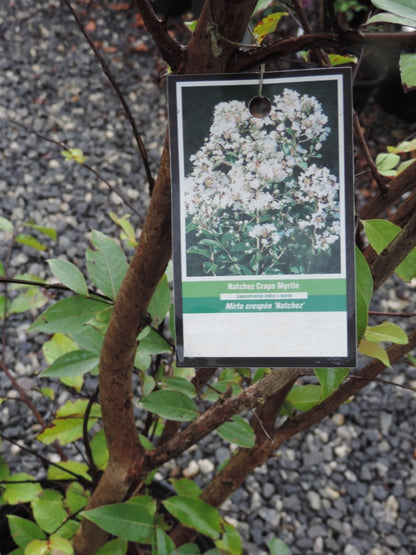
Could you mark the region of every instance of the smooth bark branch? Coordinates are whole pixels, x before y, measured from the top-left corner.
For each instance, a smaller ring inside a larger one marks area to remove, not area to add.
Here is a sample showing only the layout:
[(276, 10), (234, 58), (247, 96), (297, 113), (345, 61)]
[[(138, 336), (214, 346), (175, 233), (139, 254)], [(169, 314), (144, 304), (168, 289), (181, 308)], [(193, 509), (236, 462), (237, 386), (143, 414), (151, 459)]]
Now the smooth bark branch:
[(406, 225), (402, 229), (402, 230), (396, 237), (379, 255), (371, 268), (373, 279), (373, 286), (375, 290), (393, 273), (399, 264), (403, 261), (406, 256), (416, 245), (416, 212), (414, 212)]
[(359, 211), (359, 216), (361, 220), (376, 218), (380, 216), (384, 211), (401, 197), (405, 193), (413, 189), (416, 184), (416, 163), (413, 163), (395, 177), (390, 181), (387, 193), (385, 195), (379, 192), (362, 207)]
[(240, 72), (260, 63), (278, 56), (292, 54), (300, 50), (315, 48), (328, 48), (335, 49), (344, 48), (349, 45), (359, 44), (364, 46), (371, 45), (377, 46), (389, 44), (392, 47), (400, 48), (403, 47), (412, 47), (416, 46), (416, 33), (364, 33), (348, 30), (341, 34), (324, 32), (307, 34), (302, 36), (279, 40), (267, 46), (249, 52), (245, 51), (240, 51), (236, 53), (230, 66), (230, 71)]
[(166, 27), (163, 23), (157, 16), (149, 0), (134, 0), (147, 30), (150, 34), (161, 55), (164, 60), (171, 68), (175, 72), (178, 70), (185, 57), (186, 51), (185, 47), (181, 46), (167, 31)]
[(145, 464), (146, 470), (152, 470), (181, 453), (208, 435), (231, 417), (244, 411), (262, 405), (265, 401), (299, 376), (302, 370), (298, 368), (283, 368), (274, 371), (261, 380), (249, 387), (233, 398), (222, 399), (213, 405), (202, 415), (195, 420), (173, 438), (149, 453)]

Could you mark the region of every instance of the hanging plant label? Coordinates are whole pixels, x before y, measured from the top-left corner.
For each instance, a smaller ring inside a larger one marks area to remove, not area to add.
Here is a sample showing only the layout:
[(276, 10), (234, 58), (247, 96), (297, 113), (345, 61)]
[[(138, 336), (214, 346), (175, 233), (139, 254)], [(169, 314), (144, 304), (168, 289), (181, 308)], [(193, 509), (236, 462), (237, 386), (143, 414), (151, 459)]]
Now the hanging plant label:
[(349, 68), (265, 73), (259, 85), (259, 74), (190, 76), (172, 75), (168, 77), (172, 182), (174, 287), (177, 365), (182, 366), (356, 366), (354, 241), (351, 80)]

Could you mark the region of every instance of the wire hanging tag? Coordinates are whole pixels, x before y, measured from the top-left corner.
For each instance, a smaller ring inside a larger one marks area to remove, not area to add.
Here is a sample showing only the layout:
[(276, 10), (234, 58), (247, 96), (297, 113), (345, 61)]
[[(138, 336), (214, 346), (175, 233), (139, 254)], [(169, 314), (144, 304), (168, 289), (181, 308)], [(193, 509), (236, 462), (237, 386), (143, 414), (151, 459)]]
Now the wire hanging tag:
[(260, 68), (260, 72), (259, 91), (257, 96), (253, 97), (250, 101), (249, 106), (249, 110), (253, 117), (257, 118), (262, 119), (269, 115), (271, 108), (271, 103), (269, 99), (262, 94), (263, 84), (263, 78), (266, 64), (262, 63)]

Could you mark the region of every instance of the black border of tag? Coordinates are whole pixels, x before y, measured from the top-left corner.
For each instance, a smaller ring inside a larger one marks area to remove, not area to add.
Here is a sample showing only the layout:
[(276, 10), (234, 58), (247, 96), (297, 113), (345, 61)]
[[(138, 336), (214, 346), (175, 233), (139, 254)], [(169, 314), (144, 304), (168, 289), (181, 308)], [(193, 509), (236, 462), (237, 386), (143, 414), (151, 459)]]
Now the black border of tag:
[(247, 357), (226, 357), (222, 356), (206, 357), (190, 357), (184, 356), (183, 314), (182, 305), (181, 233), (179, 157), (177, 107), (177, 82), (196, 82), (200, 87), (201, 82), (221, 81), (226, 85), (233, 81), (252, 80), (254, 85), (259, 82), (259, 74), (255, 73), (231, 74), (169, 75), (167, 79), (169, 114), (169, 126), (172, 186), (172, 213), (175, 317), (176, 349), (176, 362), (178, 367), (356, 367), (356, 317), (355, 284), (355, 248), (353, 159), (352, 84), (350, 68), (341, 67), (337, 68), (278, 71), (264, 73), (264, 78), (316, 77), (317, 82), (321, 76), (334, 75), (342, 76), (343, 99), (342, 101), (345, 156), (344, 160), (345, 200), (345, 218), (347, 301), (347, 356), (333, 357), (278, 357), (263, 356)]

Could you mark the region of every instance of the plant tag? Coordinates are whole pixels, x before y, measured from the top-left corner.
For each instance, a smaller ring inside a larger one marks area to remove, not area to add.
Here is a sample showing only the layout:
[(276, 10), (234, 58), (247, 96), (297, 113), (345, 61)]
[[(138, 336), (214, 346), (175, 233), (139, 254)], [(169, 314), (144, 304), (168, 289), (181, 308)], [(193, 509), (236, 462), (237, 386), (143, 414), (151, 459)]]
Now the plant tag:
[(345, 68), (276, 72), (263, 74), (259, 98), (268, 100), (267, 110), (252, 110), (252, 100), (259, 96), (259, 76), (255, 74), (223, 75), (170, 75), (168, 80), (173, 209), (173, 247), (177, 366), (300, 366), (346, 367), (356, 365), (352, 119), (350, 70)]

